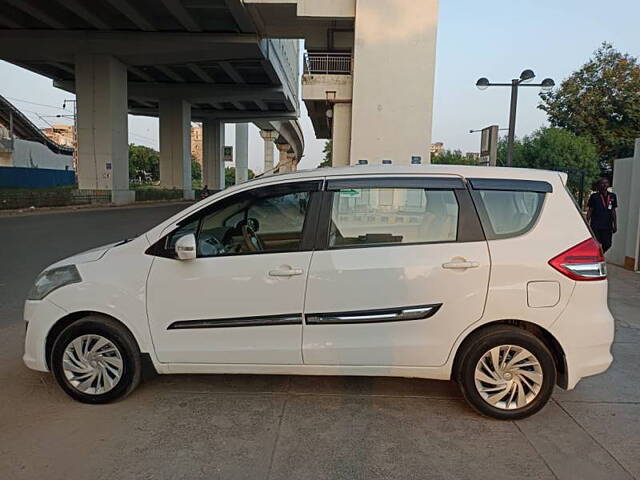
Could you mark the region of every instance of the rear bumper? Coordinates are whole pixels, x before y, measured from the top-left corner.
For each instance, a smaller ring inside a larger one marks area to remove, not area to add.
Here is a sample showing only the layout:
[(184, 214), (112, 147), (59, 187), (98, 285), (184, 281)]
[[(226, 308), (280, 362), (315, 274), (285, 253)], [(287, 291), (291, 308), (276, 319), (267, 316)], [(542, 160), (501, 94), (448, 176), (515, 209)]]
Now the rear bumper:
[(52, 325), (60, 318), (65, 315), (65, 311), (56, 305), (45, 299), (40, 301), (26, 301), (24, 309), (24, 319), (27, 323), (27, 327), (25, 341), (25, 351), (23, 356), (23, 360), (26, 366), (31, 369), (45, 372), (48, 371), (46, 356), (46, 339)]
[(565, 355), (567, 371), (566, 376), (568, 390), (573, 389), (582, 378), (602, 373), (608, 369), (613, 360), (611, 349), (614, 337), (615, 323), (607, 305), (607, 282), (577, 282), (571, 299), (566, 309), (552, 326), (550, 330), (562, 347)]

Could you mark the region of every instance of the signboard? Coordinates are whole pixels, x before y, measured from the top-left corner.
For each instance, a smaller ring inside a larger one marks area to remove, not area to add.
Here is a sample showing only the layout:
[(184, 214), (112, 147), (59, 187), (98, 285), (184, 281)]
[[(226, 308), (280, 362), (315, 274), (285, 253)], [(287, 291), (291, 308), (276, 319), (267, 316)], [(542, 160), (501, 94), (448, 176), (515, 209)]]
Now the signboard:
[(490, 153), (491, 127), (487, 128), (484, 128), (481, 133), (481, 144), (480, 155), (483, 157), (488, 157)]
[(497, 158), (497, 152), (499, 128), (496, 124), (483, 129), (481, 135), (481, 147), (480, 149), (481, 163), (491, 166), (496, 166)]
[(224, 162), (233, 162), (233, 146), (225, 146), (224, 149)]

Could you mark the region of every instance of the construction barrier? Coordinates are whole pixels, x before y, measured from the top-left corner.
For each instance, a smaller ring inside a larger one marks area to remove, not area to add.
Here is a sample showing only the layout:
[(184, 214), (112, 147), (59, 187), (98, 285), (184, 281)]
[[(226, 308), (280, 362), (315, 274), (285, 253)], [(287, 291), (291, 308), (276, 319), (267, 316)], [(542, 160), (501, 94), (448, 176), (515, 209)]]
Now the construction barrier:
[(75, 172), (72, 170), (64, 170), (35, 168), (13, 167), (0, 167), (0, 188), (50, 188), (75, 185)]

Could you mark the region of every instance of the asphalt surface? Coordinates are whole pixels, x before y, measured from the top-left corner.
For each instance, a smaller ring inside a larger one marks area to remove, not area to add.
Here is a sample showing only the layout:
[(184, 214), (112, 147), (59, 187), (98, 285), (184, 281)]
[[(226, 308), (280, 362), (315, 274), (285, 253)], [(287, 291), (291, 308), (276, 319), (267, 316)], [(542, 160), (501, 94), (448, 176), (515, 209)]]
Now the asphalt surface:
[(210, 375), (159, 376), (147, 382), (123, 402), (104, 406), (88, 406), (74, 402), (61, 392), (50, 375), (27, 370), (21, 362), (23, 336), (22, 303), (35, 276), (44, 266), (74, 253), (141, 233), (184, 207), (183, 205), (61, 213), (0, 218), (0, 473), (0, 479), (274, 479), (548, 479), (627, 479), (640, 477), (640, 276), (611, 266), (610, 305), (617, 322), (614, 366), (605, 374), (585, 380), (573, 392), (556, 391), (550, 404), (535, 417), (519, 422), (498, 422), (478, 416), (465, 405), (453, 383), (407, 379), (344, 377), (245, 376)]

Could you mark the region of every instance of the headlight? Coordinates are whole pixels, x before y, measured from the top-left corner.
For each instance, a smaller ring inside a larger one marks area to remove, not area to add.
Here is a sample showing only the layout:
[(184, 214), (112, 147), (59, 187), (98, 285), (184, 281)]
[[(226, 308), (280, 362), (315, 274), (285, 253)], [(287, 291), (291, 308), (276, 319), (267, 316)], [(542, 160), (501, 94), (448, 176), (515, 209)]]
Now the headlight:
[(68, 284), (78, 283), (82, 281), (79, 273), (75, 265), (68, 265), (62, 267), (54, 268), (43, 272), (37, 277), (33, 286), (28, 295), (28, 300), (41, 300), (53, 291)]

